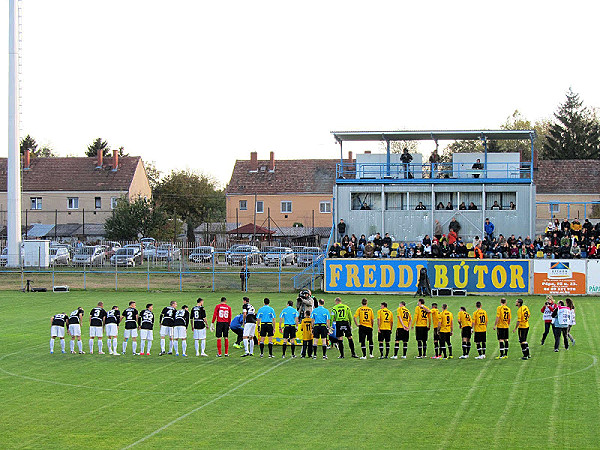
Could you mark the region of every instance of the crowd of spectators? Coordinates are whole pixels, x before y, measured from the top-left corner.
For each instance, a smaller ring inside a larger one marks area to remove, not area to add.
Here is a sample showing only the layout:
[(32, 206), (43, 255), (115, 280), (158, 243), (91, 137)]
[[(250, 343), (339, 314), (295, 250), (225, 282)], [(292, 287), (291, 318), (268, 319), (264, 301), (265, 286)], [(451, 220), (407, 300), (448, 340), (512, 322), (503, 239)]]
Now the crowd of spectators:
[(494, 225), (489, 219), (485, 219), (483, 236), (475, 236), (472, 241), (466, 242), (459, 236), (461, 225), (454, 217), (449, 224), (447, 233), (443, 233), (441, 224), (436, 220), (434, 226), (434, 236), (425, 235), (420, 242), (398, 242), (387, 232), (383, 237), (380, 233), (367, 237), (363, 233), (358, 239), (355, 234), (339, 234), (341, 227), (345, 232), (346, 226), (338, 227), (338, 241), (331, 245), (327, 255), (332, 258), (346, 257), (385, 258), (471, 258), (549, 258), (569, 259), (574, 258), (597, 258), (600, 253), (600, 221), (594, 226), (587, 218), (582, 225), (577, 218), (569, 222), (567, 218), (561, 222), (557, 219), (549, 223), (544, 234), (532, 239), (529, 235), (524, 238), (513, 234), (507, 237), (502, 234), (496, 234)]

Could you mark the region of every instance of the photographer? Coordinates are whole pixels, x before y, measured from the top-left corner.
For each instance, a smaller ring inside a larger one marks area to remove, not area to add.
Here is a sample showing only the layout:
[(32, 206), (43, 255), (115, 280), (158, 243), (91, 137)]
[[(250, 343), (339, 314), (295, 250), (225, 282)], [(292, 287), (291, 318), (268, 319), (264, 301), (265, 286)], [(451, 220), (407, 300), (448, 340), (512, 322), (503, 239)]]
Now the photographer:
[(306, 289), (300, 292), (297, 298), (296, 307), (298, 311), (300, 317), (304, 317), (307, 310), (310, 314), (316, 305), (317, 300), (312, 294), (310, 290)]

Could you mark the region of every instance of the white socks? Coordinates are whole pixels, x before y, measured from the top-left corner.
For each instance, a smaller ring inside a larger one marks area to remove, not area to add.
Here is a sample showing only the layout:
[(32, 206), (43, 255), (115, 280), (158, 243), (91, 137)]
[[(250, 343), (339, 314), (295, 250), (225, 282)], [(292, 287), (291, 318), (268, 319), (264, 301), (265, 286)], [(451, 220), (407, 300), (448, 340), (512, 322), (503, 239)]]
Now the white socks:
[(123, 354), (126, 353), (127, 344), (128, 340), (126, 339), (125, 339), (122, 346), (122, 352)]
[(153, 341), (149, 340), (147, 342), (148, 347), (147, 345), (147, 354), (150, 354), (150, 351), (152, 346), (152, 342)]
[(161, 351), (163, 353), (165, 353), (165, 339), (161, 339), (160, 341)]
[[(177, 350), (178, 348), (178, 341), (175, 342), (172, 338), (170, 341), (169, 352), (173, 353), (173, 349), (176, 342), (177, 344)], [(178, 350), (175, 352), (178, 353)]]
[(198, 356), (199, 352), (199, 340), (195, 340), (195, 347), (196, 353)]
[(60, 339), (60, 341), (61, 351), (64, 352), (65, 350), (65, 341), (64, 339)]
[(50, 340), (50, 351), (53, 352), (54, 350), (54, 346), (55, 340), (56, 339), (52, 338)]
[(243, 341), (244, 345), (245, 353), (248, 354), (249, 352), (249, 344), (248, 339), (244, 339)]
[(132, 349), (134, 354), (137, 353), (137, 341), (133, 341), (132, 344)]
[(74, 352), (75, 346), (75, 342), (76, 341), (72, 340), (70, 342), (70, 351), (73, 352)]
[(207, 340), (203, 339), (201, 341), (201, 353), (204, 354), (205, 352), (206, 341)]
[(185, 354), (186, 354), (187, 348), (187, 341), (188, 340), (184, 339), (182, 341), (182, 353)]
[[(179, 342), (180, 341), (176, 340), (171, 348), (171, 353), (173, 349), (174, 346), (175, 350), (175, 353), (178, 354), (179, 352)], [(170, 342), (173, 344), (173, 341)]]
[(79, 352), (82, 352), (82, 341), (80, 340), (77, 341)]
[(98, 339), (98, 348), (99, 352), (102, 352), (103, 348), (103, 341), (100, 339)]
[(93, 347), (94, 341), (93, 339), (89, 339), (89, 350), (91, 354), (93, 351)]
[(144, 354), (145, 344), (146, 340), (142, 339), (141, 342), (141, 348), (140, 352), (143, 354)]
[(254, 340), (255, 339), (251, 338), (247, 341), (249, 341), (249, 353), (252, 354), (253, 354), (254, 348)]

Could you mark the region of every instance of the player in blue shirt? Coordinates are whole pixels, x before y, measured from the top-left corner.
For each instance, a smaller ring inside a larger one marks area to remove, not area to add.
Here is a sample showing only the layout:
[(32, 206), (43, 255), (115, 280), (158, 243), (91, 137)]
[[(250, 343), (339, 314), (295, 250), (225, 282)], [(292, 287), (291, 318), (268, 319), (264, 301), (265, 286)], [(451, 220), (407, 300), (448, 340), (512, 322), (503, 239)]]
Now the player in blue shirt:
[(295, 358), (295, 344), (298, 321), (299, 313), (293, 306), (293, 301), (290, 300), (287, 307), (280, 313), (279, 332), (283, 334), (283, 345), (282, 358), (285, 358), (287, 344), (290, 339), (292, 358)]
[(270, 300), (266, 297), (264, 300), (264, 306), (259, 309), (256, 316), (258, 326), (260, 330), (260, 357), (263, 357), (264, 351), (264, 343), (265, 337), (268, 337), (268, 341), (269, 357), (272, 358), (274, 357), (272, 352), (273, 346), (272, 340), (274, 335), (275, 321), (276, 314), (273, 308), (269, 306)]
[(243, 314), (239, 314), (233, 318), (230, 324), (230, 330), (234, 332), (237, 336), (236, 343), (235, 341), (234, 348), (242, 348), (241, 343), (243, 339)]
[(327, 359), (326, 350), (327, 352), (327, 339), (331, 318), (330, 313), (324, 306), (324, 300), (320, 299), (318, 302), (319, 306), (312, 311), (311, 316), (313, 327), (313, 359), (316, 359), (316, 351), (318, 343), (318, 339), (321, 338), (322, 344), (323, 359)]

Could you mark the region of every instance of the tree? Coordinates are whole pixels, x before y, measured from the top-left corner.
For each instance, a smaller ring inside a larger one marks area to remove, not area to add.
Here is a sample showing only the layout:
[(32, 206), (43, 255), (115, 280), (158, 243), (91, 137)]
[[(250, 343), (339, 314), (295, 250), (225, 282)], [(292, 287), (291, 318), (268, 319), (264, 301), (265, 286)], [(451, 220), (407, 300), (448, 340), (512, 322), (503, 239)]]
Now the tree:
[(24, 154), (26, 150), (29, 150), (30, 154), (36, 154), (38, 145), (34, 138), (32, 138), (29, 134), (20, 140), (20, 155)]
[(548, 159), (598, 159), (600, 155), (600, 124), (595, 112), (583, 106), (583, 102), (578, 95), (569, 88), (565, 102), (560, 105), (554, 115), (555, 120), (549, 128), (543, 148), (543, 158)]
[(89, 157), (96, 157), (100, 149), (102, 152), (104, 157), (110, 156), (109, 155), (110, 150), (107, 142), (102, 140), (101, 138), (96, 138), (91, 145), (89, 145), (85, 153)]
[(168, 222), (167, 214), (149, 199), (140, 197), (131, 202), (127, 198), (123, 197), (118, 200), (112, 215), (105, 222), (106, 237), (109, 239), (120, 240), (132, 240), (137, 239), (140, 235), (146, 237), (158, 237), (162, 232)]
[(187, 236), (188, 242), (195, 242), (194, 228), (202, 222), (221, 220), (225, 217), (225, 196), (223, 191), (218, 189), (216, 181), (208, 176), (190, 171), (180, 171), (174, 170), (157, 184), (153, 192), (156, 203), (169, 214), (179, 216), (187, 225)]
[(149, 183), (151, 189), (154, 191), (159, 182), (162, 175), (162, 172), (156, 167), (156, 163), (154, 161), (144, 162), (144, 166)]
[(56, 157), (57, 155), (55, 154), (53, 149), (48, 145), (44, 145), (40, 148), (39, 148), (35, 155), (35, 156), (42, 157)]

